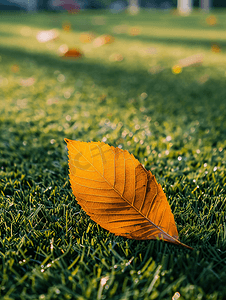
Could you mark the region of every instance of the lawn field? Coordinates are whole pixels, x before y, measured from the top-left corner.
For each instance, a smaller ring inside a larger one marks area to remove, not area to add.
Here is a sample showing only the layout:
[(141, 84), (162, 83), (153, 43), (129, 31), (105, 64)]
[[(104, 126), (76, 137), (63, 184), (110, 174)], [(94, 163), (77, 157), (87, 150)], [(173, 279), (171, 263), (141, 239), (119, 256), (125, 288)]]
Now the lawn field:
[[(137, 15), (132, 16), (124, 12), (117, 14), (99, 11), (82, 11), (78, 14), (58, 13), (24, 14), (0, 12), (0, 258), (0, 299), (11, 300), (89, 299), (138, 300), (160, 299), (199, 300), (226, 300), (226, 104), (226, 10), (217, 10), (208, 15), (195, 10), (190, 16), (180, 16), (174, 11), (142, 11)], [(129, 151), (152, 173), (163, 187), (175, 218), (181, 242), (191, 246), (193, 250), (158, 240), (144, 241), (131, 240), (111, 234), (92, 221), (78, 205), (70, 187), (67, 150), (64, 138), (82, 141), (102, 141)], [(104, 34), (111, 35), (114, 39), (112, 43), (100, 46), (98, 39), (86, 44), (80, 37), (86, 31), (98, 37)], [(83, 54), (82, 58), (73, 59), (60, 57), (58, 52), (67, 48), (77, 47)], [(41, 30), (54, 29), (58, 36), (54, 40), (40, 42), (35, 38)]]

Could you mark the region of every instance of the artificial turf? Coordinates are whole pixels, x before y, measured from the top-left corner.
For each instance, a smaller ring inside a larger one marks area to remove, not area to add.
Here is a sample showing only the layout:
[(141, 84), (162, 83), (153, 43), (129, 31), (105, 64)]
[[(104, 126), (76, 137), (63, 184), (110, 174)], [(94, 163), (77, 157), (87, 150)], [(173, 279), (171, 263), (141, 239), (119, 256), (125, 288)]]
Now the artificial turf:
[[(218, 22), (211, 26), (206, 21), (208, 15), (195, 11), (189, 16), (180, 16), (173, 12), (144, 11), (132, 17), (126, 13), (92, 12), (82, 11), (78, 14), (54, 13), (50, 14), (1, 13), (0, 18), (1, 43), (0, 48), (0, 110), (0, 231), (0, 276), (1, 280), (0, 299), (8, 300), (15, 299), (112, 299), (116, 300), (179, 299), (195, 300), (200, 299), (226, 299), (225, 279), (226, 275), (226, 176), (226, 99), (226, 63), (225, 10), (213, 12)], [(181, 241), (193, 247), (192, 251), (166, 242), (128, 240), (109, 233), (90, 220), (78, 205), (69, 185), (67, 151), (64, 138), (86, 141), (101, 141), (126, 149), (154, 174), (163, 187), (175, 218)], [(112, 44), (96, 47), (92, 44), (82, 44), (79, 38), (83, 31), (92, 31), (95, 35), (110, 34), (116, 39)], [(84, 54), (83, 58), (75, 60), (64, 60), (58, 56), (57, 49), (63, 44), (80, 48)], [(202, 54), (204, 63), (183, 68), (181, 73), (174, 74), (172, 68), (179, 60), (197, 54)], [(53, 28), (59, 29), (59, 39), (45, 43), (39, 43), (36, 39), (37, 32)], [(72, 29), (68, 32), (63, 30), (61, 25), (70, 22)], [(113, 61), (119, 53), (124, 60)]]

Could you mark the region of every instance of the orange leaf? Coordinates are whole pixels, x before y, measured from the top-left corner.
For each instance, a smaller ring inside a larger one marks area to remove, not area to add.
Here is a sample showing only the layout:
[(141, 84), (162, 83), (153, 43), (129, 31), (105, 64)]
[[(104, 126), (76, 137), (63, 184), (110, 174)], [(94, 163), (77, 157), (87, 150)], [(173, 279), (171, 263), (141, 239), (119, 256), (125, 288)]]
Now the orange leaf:
[(184, 246), (191, 249), (190, 247), (183, 244), (178, 240), (178, 234), (173, 215), (164, 193), (160, 184), (157, 183), (155, 178), (149, 170), (148, 172), (136, 158), (127, 151), (106, 144), (102, 142), (91, 142), (89, 143), (65, 139), (68, 148), (69, 158), (70, 181), (73, 193), (76, 197), (78, 202), (87, 214), (97, 223), (102, 227), (115, 234), (129, 238), (141, 240), (152, 239), (162, 239), (169, 242)]
[(63, 58), (80, 58), (84, 55), (82, 53), (79, 49), (73, 48), (69, 49), (68, 51), (64, 53)]

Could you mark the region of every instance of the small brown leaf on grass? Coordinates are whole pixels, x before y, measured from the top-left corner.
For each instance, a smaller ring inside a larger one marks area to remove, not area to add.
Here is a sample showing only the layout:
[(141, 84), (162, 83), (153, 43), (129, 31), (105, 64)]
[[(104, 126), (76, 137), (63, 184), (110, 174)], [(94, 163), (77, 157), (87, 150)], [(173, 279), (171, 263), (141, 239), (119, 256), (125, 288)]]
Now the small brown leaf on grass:
[(209, 16), (206, 18), (206, 20), (207, 24), (211, 26), (215, 26), (217, 23), (217, 18), (213, 15)]
[(78, 202), (91, 219), (107, 230), (117, 235), (133, 239), (141, 240), (152, 239), (162, 239), (169, 242), (184, 246), (190, 249), (190, 247), (180, 242), (178, 238), (178, 234), (173, 215), (168, 202), (160, 184), (157, 183), (155, 178), (150, 171), (147, 171), (137, 159), (127, 151), (111, 146), (102, 142), (91, 142), (89, 143), (65, 139), (68, 148), (69, 158), (70, 181), (73, 193), (76, 197)]
[(219, 44), (213, 43), (211, 46), (211, 51), (215, 53), (220, 53), (221, 52), (221, 48)]
[(90, 43), (94, 40), (95, 36), (93, 33), (86, 32), (82, 32), (84, 33), (81, 33), (80, 38), (79, 38), (82, 43)]
[(69, 22), (64, 22), (62, 25), (63, 30), (67, 32), (69, 32), (71, 29), (71, 23)]
[(140, 34), (140, 28), (135, 27), (131, 27), (133, 28), (130, 28), (129, 33), (131, 36), (136, 36)]
[(15, 65), (12, 65), (11, 70), (14, 74), (15, 73), (19, 72), (20, 69), (18, 65), (17, 64), (13, 64)]
[(100, 47), (107, 44), (112, 44), (114, 41), (114, 37), (110, 35), (104, 35), (97, 37), (93, 42), (94, 47)]
[(84, 55), (83, 54), (80, 50), (75, 48), (72, 48), (70, 49), (64, 53), (65, 54), (61, 57), (66, 58), (80, 58)]

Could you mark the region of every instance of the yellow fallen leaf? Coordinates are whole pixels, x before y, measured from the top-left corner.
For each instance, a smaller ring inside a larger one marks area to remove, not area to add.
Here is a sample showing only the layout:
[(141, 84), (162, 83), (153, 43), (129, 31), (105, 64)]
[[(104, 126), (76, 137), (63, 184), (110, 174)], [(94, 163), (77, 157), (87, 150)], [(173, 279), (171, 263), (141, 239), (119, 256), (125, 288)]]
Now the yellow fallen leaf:
[(217, 24), (217, 18), (213, 15), (209, 16), (206, 18), (206, 21), (208, 25), (213, 26)]
[(65, 139), (68, 148), (69, 158), (70, 181), (73, 192), (78, 202), (91, 219), (107, 230), (117, 235), (133, 239), (143, 240), (150, 239), (160, 239), (190, 248), (179, 241), (175, 221), (168, 202), (160, 184), (157, 183), (155, 178), (150, 171), (147, 171), (137, 159), (127, 151), (111, 146), (102, 142), (91, 142), (89, 143)]
[(172, 67), (172, 71), (174, 74), (178, 74), (182, 72), (182, 67), (180, 65), (176, 65)]

